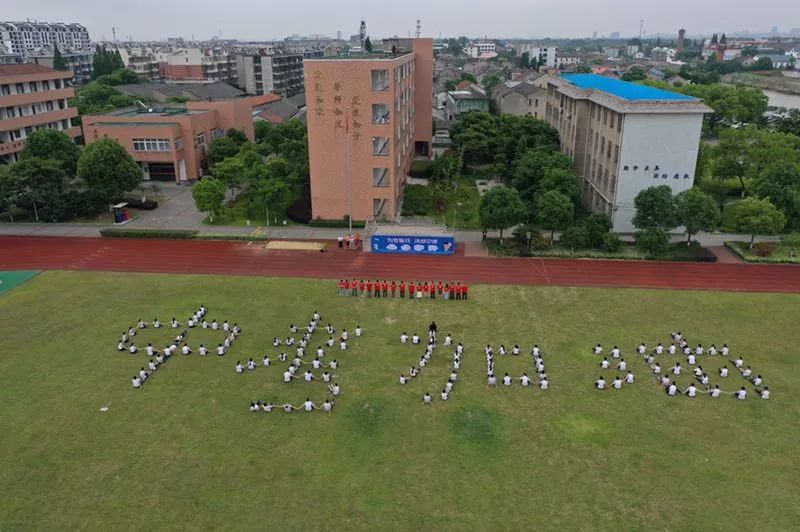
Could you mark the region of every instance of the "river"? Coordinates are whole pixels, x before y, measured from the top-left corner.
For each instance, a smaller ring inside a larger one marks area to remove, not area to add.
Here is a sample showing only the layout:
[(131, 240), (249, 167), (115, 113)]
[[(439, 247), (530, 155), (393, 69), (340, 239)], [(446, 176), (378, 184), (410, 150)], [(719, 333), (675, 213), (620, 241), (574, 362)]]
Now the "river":
[(800, 95), (786, 93), (769, 90), (763, 90), (762, 88), (764, 94), (768, 97), (769, 105), (773, 107), (782, 107), (790, 109), (800, 109)]

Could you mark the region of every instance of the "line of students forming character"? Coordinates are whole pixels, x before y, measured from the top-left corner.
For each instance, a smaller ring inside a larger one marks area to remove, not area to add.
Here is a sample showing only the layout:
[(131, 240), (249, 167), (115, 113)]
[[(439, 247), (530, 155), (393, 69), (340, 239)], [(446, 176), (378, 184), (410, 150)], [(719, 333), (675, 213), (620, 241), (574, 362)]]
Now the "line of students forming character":
[[(731, 352), (726, 343), (719, 349), (712, 343), (706, 350), (701, 343), (693, 349), (680, 331), (671, 333), (673, 341), (667, 348), (660, 342), (649, 353), (645, 342), (640, 343), (635, 349), (651, 369), (657, 383), (663, 387), (667, 395), (673, 396), (682, 394), (691, 397), (697, 397), (698, 389), (693, 382), (684, 390), (680, 390), (676, 384), (666, 373), (670, 373), (674, 376), (679, 376), (685, 371), (691, 371), (692, 375), (712, 398), (718, 398), (722, 394), (729, 394), (740, 400), (745, 400), (748, 392), (744, 386), (733, 392), (721, 391), (718, 384), (711, 387), (709, 376), (697, 362), (697, 357), (704, 355), (709, 356), (719, 355), (727, 358)], [(734, 367), (740, 372), (741, 376), (757, 387), (762, 385), (763, 379), (761, 375), (754, 375), (751, 366), (745, 366), (743, 357), (739, 356), (733, 362)], [(688, 366), (697, 366), (692, 369), (686, 369), (677, 361), (662, 374), (662, 366), (654, 357), (660, 355), (676, 355), (679, 351), (685, 356)], [(619, 371), (627, 371), (626, 361), (621, 356), (621, 350), (615, 345), (611, 351), (612, 358), (620, 360), (613, 364)], [(764, 385), (763, 389), (756, 388), (756, 393), (763, 399), (769, 399), (770, 393), (768, 387)], [(602, 390), (609, 386), (601, 375), (595, 383), (596, 388)], [(606, 356), (600, 362), (601, 369), (608, 369), (613, 365)], [(719, 377), (728, 378), (729, 368), (725, 365), (719, 369)], [(622, 381), (619, 376), (610, 383), (612, 388), (621, 389)], [(603, 349), (600, 343), (593, 348), (594, 355), (602, 356)], [(625, 382), (633, 383), (633, 375), (629, 370)]]
[(379, 298), (396, 298), (405, 299), (407, 293), (409, 299), (422, 299), (467, 300), (469, 289), (468, 285), (459, 282), (453, 284), (449, 283), (420, 281), (420, 282), (411, 281), (407, 284), (405, 280), (400, 281), (374, 280), (340, 279), (337, 284), (340, 296), (351, 296), (356, 297), (361, 296)]
[[(296, 354), (283, 374), (283, 382), (288, 383), (295, 379), (303, 378), (304, 381), (310, 383), (316, 380), (321, 380), (326, 383), (331, 396), (320, 405), (316, 405), (308, 398), (299, 406), (295, 406), (290, 403), (276, 405), (268, 401), (256, 401), (250, 403), (250, 412), (270, 412), (275, 408), (281, 407), (287, 414), (297, 410), (311, 411), (319, 409), (325, 412), (331, 412), (335, 400), (341, 393), (341, 388), (334, 380), (337, 375), (330, 373), (327, 369), (334, 371), (338, 368), (338, 361), (334, 359), (325, 364), (322, 360), (326, 353), (322, 346), (317, 347), (314, 359), (309, 362), (302, 360), (306, 353), (306, 348), (313, 335), (318, 329), (322, 316), (315, 310), (299, 341), (296, 343), (294, 336), (290, 336), (284, 341), (280, 341), (277, 337), (273, 339), (273, 346), (278, 347), (282, 345), (291, 346), (297, 343)], [(249, 372), (255, 370), (257, 366), (254, 360), (250, 358), (245, 366), (237, 361), (235, 372), (240, 374), (244, 372), (246, 367)], [(341, 350), (348, 350), (349, 334), (345, 328), (338, 337), (339, 346)], [(315, 369), (328, 368), (317, 377), (309, 368), (301, 375), (296, 374), (300, 365), (310, 365)], [(290, 356), (282, 351), (277, 357), (280, 362), (287, 362)], [(330, 335), (336, 334), (336, 329), (328, 323), (324, 330)], [(265, 367), (269, 367), (273, 362), (269, 356), (265, 356), (261, 364)], [(355, 337), (361, 337), (364, 331), (358, 324), (354, 330)], [(295, 335), (299, 329), (292, 323), (289, 327), (290, 334)], [(328, 347), (333, 347), (335, 343), (333, 336), (329, 336)]]
[[(429, 326), (428, 333), (428, 339), (425, 353), (420, 357), (419, 366), (411, 366), (408, 378), (404, 373), (400, 375), (399, 381), (401, 385), (407, 384), (421, 373), (422, 369), (428, 365), (437, 346), (437, 332), (438, 328), (434, 320)], [(450, 395), (453, 391), (458, 380), (458, 373), (461, 363), (461, 358), (464, 352), (464, 348), (462, 344), (458, 343), (452, 356), (451, 367), (451, 372), (440, 394), (441, 400), (447, 401)], [(428, 405), (432, 404), (433, 398), (429, 391), (423, 395), (423, 404)], [(443, 346), (447, 347), (453, 347), (453, 341), (452, 337), (449, 333), (445, 338)], [(420, 345), (421, 341), (416, 332), (411, 339), (412, 345)], [(404, 331), (400, 337), (400, 343), (408, 343), (409, 339), (408, 335)]]
[[(542, 391), (549, 389), (549, 380), (547, 376), (541, 350), (537, 344), (534, 344), (530, 353), (533, 358), (533, 363), (536, 370), (537, 376), (536, 382)], [(487, 373), (487, 386), (497, 386), (498, 382), (494, 370), (494, 360), (495, 352), (491, 344), (487, 344), (484, 350), (486, 359)], [(519, 380), (520, 384), (525, 387), (534, 385), (534, 380), (525, 373), (520, 377), (512, 379), (507, 372), (502, 379), (502, 385), (507, 386), (511, 386), (515, 380)], [(498, 349), (497, 354), (501, 356), (507, 355), (518, 356), (521, 352), (520, 346), (516, 343), (509, 351), (502, 343)]]

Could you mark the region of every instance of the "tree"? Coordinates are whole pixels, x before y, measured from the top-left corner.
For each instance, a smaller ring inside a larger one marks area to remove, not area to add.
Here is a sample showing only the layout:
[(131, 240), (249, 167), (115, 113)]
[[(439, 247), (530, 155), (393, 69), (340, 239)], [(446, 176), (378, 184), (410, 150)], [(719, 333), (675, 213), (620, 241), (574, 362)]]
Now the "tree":
[(747, 45), (742, 48), (741, 52), (741, 56), (746, 57), (753, 57), (758, 54), (758, 49), (756, 46), (752, 45)]
[(554, 184), (559, 181), (566, 181), (562, 178), (567, 175), (559, 171), (564, 170), (570, 171), (572, 163), (570, 157), (551, 147), (547, 146), (526, 151), (518, 158), (513, 172), (512, 185), (519, 190), (522, 198), (532, 205), (537, 190), (541, 189), (540, 182), (547, 174), (551, 173), (550, 179), (545, 183)]
[(78, 161), (77, 172), (78, 177), (84, 179), (88, 187), (96, 193), (98, 198), (106, 203), (110, 203), (119, 198), (125, 192), (135, 189), (142, 176), (142, 171), (139, 165), (117, 141), (109, 138), (104, 138), (91, 143), (87, 146)]
[(368, 37), (366, 37), (366, 39), (364, 43), (364, 47), (366, 52), (370, 52), (370, 54), (373, 50), (372, 44), (370, 38)]
[(520, 57), (519, 60), (519, 67), (522, 68), (530, 68), (530, 56), (529, 52), (523, 52)]
[(552, 190), (543, 194), (538, 198), (537, 203), (538, 219), (544, 228), (551, 230), (551, 242), (554, 238), (554, 234), (555, 230), (561, 230), (567, 227), (572, 223), (574, 215), (574, 206), (570, 198), (556, 191)]
[(756, 71), (771, 70), (773, 69), (773, 65), (771, 59), (766, 56), (758, 58), (751, 66), (750, 70)]
[(58, 44), (54, 44), (53, 57), (53, 70), (64, 71), (69, 70), (69, 67), (64, 59), (62, 54), (57, 45)]
[(784, 227), (786, 220), (783, 214), (767, 199), (746, 198), (737, 205), (735, 224), (737, 230), (751, 235), (749, 246), (752, 249), (754, 241), (756, 235), (771, 235), (778, 232)]
[(786, 115), (779, 118), (775, 121), (774, 126), (777, 131), (783, 133), (787, 133), (800, 136), (800, 109), (792, 109), (787, 111)]
[(21, 180), (15, 173), (10, 171), (9, 165), (0, 165), (0, 208), (5, 209), (9, 216), (10, 221), (14, 222), (13, 214), (12, 210), (23, 193), (23, 186)]
[(211, 140), (208, 144), (208, 159), (212, 166), (238, 154), (240, 146), (229, 136), (222, 136)]
[(495, 187), (490, 190), (482, 197), (479, 209), (480, 220), (483, 227), (489, 229), (498, 229), (500, 232), (500, 237), (501, 243), (503, 238), (503, 230), (513, 226), (521, 222), (526, 214), (526, 208), (515, 189), (507, 187)]
[(289, 191), (288, 185), (282, 180), (278, 178), (266, 179), (259, 182), (255, 187), (254, 194), (261, 199), (265, 208), (265, 212), (266, 222), (268, 226), (270, 225), (269, 208), (273, 207), (284, 199)]
[(226, 131), (226, 136), (235, 142), (239, 146), (243, 145), (246, 142), (248, 142), (248, 139), (244, 132), (235, 128), (231, 128)]
[(483, 78), (482, 84), (485, 91), (487, 95), (491, 96), (493, 91), (498, 85), (502, 84), (504, 80), (500, 75), (496, 74), (491, 74)]
[(800, 222), (800, 162), (783, 159), (779, 159), (769, 164), (754, 178), (752, 189), (756, 196), (763, 199), (769, 199), (784, 215), (791, 226), (796, 227)]
[[(577, 205), (580, 199), (580, 186), (578, 176), (569, 168), (564, 168), (560, 166), (556, 166), (545, 170), (544, 174), (538, 184), (538, 192), (543, 193), (554, 189), (568, 197)], [(556, 164), (563, 164), (563, 161), (559, 159)]]
[(10, 171), (16, 181), (16, 189), (21, 197), (31, 202), (34, 210), (35, 220), (40, 221), (38, 206), (47, 204), (62, 194), (66, 183), (67, 175), (58, 161), (54, 160), (35, 157), (28, 157), (12, 166)]
[(670, 187), (666, 185), (661, 185), (654, 187), (646, 188), (638, 193), (634, 200), (636, 211), (633, 220), (633, 226), (640, 230), (659, 229), (666, 232), (678, 226), (679, 220), (676, 204)]
[(581, 225), (587, 230), (587, 242), (589, 247), (596, 248), (602, 247), (605, 237), (611, 230), (613, 226), (611, 219), (607, 215), (599, 213), (593, 213), (581, 221)]
[(561, 234), (560, 242), (562, 246), (569, 248), (573, 250), (586, 248), (588, 246), (589, 238), (587, 229), (582, 224), (577, 224), (569, 227)]
[(242, 157), (236, 156), (224, 160), (216, 164), (212, 170), (213, 176), (226, 185), (231, 191), (235, 193), (236, 188), (243, 183), (245, 174), (245, 167), (242, 161)]
[(34, 132), (27, 137), (26, 145), (20, 155), (21, 160), (33, 157), (44, 159), (51, 159), (60, 163), (67, 176), (76, 176), (78, 160), (80, 156), (80, 149), (70, 137), (61, 131), (51, 128), (44, 128)]
[(205, 177), (193, 186), (192, 194), (198, 209), (202, 212), (207, 212), (212, 223), (214, 215), (219, 215), (226, 192), (226, 185), (213, 177)]
[(721, 214), (717, 204), (713, 197), (703, 192), (697, 188), (692, 188), (677, 195), (675, 199), (679, 223), (685, 227), (685, 231), (687, 235), (687, 246), (691, 243), (692, 236), (701, 231), (710, 232), (716, 230), (720, 224)]
[(631, 82), (644, 80), (647, 79), (647, 75), (643, 69), (639, 67), (633, 67), (623, 74), (621, 78), (622, 80)]
[(636, 241), (636, 246), (640, 248), (644, 253), (650, 256), (658, 256), (662, 255), (667, 251), (669, 243), (669, 234), (661, 228), (653, 227), (637, 232), (635, 237)]

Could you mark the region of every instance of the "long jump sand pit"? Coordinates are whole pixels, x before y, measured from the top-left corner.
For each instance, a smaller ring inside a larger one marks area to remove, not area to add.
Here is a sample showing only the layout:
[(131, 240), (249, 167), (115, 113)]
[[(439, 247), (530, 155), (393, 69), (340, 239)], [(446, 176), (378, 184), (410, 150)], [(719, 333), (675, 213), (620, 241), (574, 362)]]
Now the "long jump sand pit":
[(297, 241), (275, 240), (271, 240), (265, 245), (265, 249), (270, 250), (291, 250), (320, 251), (326, 247), (326, 243), (310, 241)]

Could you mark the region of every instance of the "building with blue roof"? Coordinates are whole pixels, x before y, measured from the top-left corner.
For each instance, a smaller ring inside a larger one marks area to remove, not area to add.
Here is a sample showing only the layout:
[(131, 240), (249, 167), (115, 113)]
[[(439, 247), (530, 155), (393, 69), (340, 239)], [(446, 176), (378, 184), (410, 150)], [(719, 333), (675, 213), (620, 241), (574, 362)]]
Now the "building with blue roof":
[(559, 132), (562, 151), (573, 158), (573, 167), (581, 182), (582, 202), (590, 211), (605, 213), (611, 217), (615, 231), (625, 233), (633, 232), (634, 199), (641, 190), (666, 183), (676, 194), (692, 188), (704, 114), (712, 111), (700, 99), (671, 91), (591, 74), (572, 74), (548, 78), (545, 114), (546, 120)]

